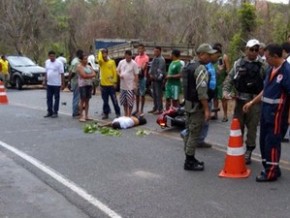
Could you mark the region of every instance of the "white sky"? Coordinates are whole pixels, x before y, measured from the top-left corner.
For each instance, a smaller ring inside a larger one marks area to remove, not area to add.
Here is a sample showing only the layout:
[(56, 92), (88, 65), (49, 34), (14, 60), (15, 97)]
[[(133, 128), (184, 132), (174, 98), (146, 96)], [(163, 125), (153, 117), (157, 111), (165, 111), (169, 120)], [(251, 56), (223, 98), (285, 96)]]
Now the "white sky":
[(288, 4), (289, 2), (289, 0), (268, 0), (266, 1), (277, 3), (281, 3)]
[[(289, 0), (266, 0), (266, 1), (275, 3), (279, 3), (288, 4), (289, 2)], [(223, 2), (227, 2), (227, 0), (223, 0)], [(210, 2), (214, 0), (208, 0)]]

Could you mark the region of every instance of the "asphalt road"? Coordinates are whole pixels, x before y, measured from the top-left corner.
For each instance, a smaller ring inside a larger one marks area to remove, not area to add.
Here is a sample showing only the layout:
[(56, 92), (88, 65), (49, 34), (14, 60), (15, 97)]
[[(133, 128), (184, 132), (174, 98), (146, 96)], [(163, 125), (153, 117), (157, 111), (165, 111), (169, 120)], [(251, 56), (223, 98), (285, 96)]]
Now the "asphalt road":
[[(0, 217), (120, 217), (155, 218), (164, 217), (168, 218), (213, 217), (289, 217), (289, 193), (290, 189), (289, 144), (283, 144), (282, 153), (282, 178), (274, 183), (260, 184), (255, 182), (255, 176), (261, 171), (258, 149), (256, 149), (253, 163), (249, 167), (252, 171), (250, 177), (246, 179), (222, 179), (217, 176), (223, 167), (229, 131), (229, 123), (212, 122), (207, 140), (216, 145), (210, 149), (198, 149), (197, 158), (205, 161), (205, 172), (187, 172), (182, 169), (184, 160), (183, 145), (177, 129), (161, 130), (155, 123), (156, 116), (146, 114), (149, 123), (143, 127), (151, 131), (150, 135), (142, 137), (136, 135), (137, 128), (122, 131), (121, 137), (111, 137), (98, 134), (84, 134), (82, 130), (83, 125), (76, 120), (71, 118), (71, 93), (61, 93), (61, 105), (59, 119), (46, 119), (42, 117), (46, 114), (45, 95), (45, 90), (33, 89), (27, 89), (22, 91), (8, 90), (9, 105), (0, 106), (0, 164), (1, 168), (0, 179)], [(100, 120), (102, 102), (100, 96), (94, 96), (91, 102), (90, 115)], [(151, 109), (152, 102), (148, 101), (146, 111)], [(30, 199), (38, 199), (31, 203)]]

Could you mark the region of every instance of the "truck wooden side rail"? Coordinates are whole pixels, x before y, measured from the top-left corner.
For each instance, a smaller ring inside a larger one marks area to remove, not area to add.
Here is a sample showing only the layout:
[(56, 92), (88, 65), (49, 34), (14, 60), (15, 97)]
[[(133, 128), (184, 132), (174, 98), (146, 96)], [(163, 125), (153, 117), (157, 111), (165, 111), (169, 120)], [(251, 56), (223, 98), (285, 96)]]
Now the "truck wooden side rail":
[(109, 47), (108, 48), (110, 58), (117, 60), (124, 58), (124, 54), (126, 50), (131, 50), (133, 55), (134, 56), (138, 55), (138, 45), (141, 43), (145, 46), (146, 50), (146, 54), (151, 58), (149, 59), (153, 58), (153, 51), (155, 46), (160, 46), (162, 49), (162, 54), (165, 59), (168, 60), (170, 59), (172, 50), (177, 49), (181, 51), (181, 57), (179, 57), (183, 60), (188, 60), (192, 59), (193, 55), (193, 51), (192, 46), (187, 46), (183, 44), (169, 44), (152, 42), (132, 41), (128, 41), (128, 42), (121, 44), (116, 45)]

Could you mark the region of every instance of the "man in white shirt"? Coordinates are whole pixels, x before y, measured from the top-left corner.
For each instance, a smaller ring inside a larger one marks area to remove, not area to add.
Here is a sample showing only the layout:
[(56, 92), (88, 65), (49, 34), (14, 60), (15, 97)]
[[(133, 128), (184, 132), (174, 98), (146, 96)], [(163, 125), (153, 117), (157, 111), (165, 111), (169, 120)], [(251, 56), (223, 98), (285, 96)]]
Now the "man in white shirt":
[(134, 103), (135, 95), (135, 91), (134, 91), (137, 87), (138, 77), (139, 71), (137, 63), (133, 60), (132, 59), (132, 53), (130, 50), (126, 50), (125, 53), (125, 59), (121, 60), (118, 65), (117, 70), (118, 74), (120, 77), (120, 87), (121, 91), (120, 96), (120, 104), (123, 105), (124, 109), (124, 115), (129, 117), (131, 116)]
[(98, 72), (99, 70), (99, 68), (97, 64), (96, 65), (95, 55), (94, 54), (90, 54), (88, 57), (88, 64), (92, 67), (95, 72)]
[(66, 69), (67, 65), (67, 59), (65, 58), (63, 53), (60, 53), (60, 54), (57, 58), (56, 60), (60, 61), (63, 65), (64, 69)]
[(90, 54), (88, 57), (88, 65), (90, 65), (92, 67), (96, 74), (97, 75), (93, 81), (93, 88), (92, 95), (95, 95), (96, 93), (96, 88), (99, 84), (99, 67), (97, 63), (96, 65), (96, 61), (95, 56), (94, 54)]
[[(45, 118), (50, 117), (54, 118), (58, 117), (59, 104), (60, 98), (60, 89), (64, 87), (64, 70), (63, 65), (60, 61), (56, 60), (56, 56), (54, 51), (50, 51), (48, 54), (49, 59), (45, 62), (46, 75), (45, 76), (45, 81), (47, 88), (47, 111), (48, 113), (44, 116)], [(54, 98), (54, 105), (53, 102), (53, 96)]]

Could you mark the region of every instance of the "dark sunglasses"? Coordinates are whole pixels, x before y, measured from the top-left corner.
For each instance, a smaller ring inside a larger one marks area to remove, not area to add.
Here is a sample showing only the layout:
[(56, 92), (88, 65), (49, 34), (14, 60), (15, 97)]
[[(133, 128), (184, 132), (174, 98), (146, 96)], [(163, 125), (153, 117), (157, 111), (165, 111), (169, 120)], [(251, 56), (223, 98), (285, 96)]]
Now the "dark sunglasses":
[(249, 48), (249, 51), (254, 52), (259, 52), (259, 48)]

